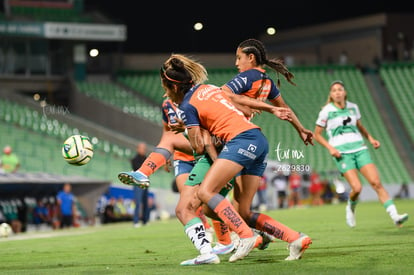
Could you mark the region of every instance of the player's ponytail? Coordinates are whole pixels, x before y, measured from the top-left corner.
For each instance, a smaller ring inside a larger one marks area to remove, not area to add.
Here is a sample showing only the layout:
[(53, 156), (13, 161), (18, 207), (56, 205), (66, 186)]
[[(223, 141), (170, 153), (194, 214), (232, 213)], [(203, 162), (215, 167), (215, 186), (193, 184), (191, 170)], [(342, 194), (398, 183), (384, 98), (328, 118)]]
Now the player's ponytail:
[(167, 87), (171, 87), (173, 85), (179, 86), (181, 91), (185, 92), (194, 85), (200, 84), (206, 81), (208, 75), (206, 70), (203, 65), (192, 59), (183, 55), (179, 54), (172, 54), (164, 63), (160, 71), (160, 75), (163, 82)]
[(290, 84), (297, 86), (292, 80), (295, 76), (290, 72), (281, 59), (274, 59), (268, 60), (266, 51), (264, 46), (262, 42), (256, 39), (247, 39), (239, 44), (238, 46), (242, 51), (243, 53), (248, 54), (253, 54), (255, 57), (257, 65), (262, 66), (260, 65), (265, 65), (276, 71), (278, 79), (277, 82), (277, 86), (280, 87), (280, 83), (279, 74), (283, 75)]
[(271, 60), (266, 60), (266, 63), (264, 64), (273, 69), (277, 72), (278, 77), (277, 86), (280, 87), (280, 84), (279, 73), (283, 75), (288, 82), (295, 86), (297, 85), (291, 80), (295, 77), (294, 76), (283, 63), (284, 62), (280, 59), (273, 59)]

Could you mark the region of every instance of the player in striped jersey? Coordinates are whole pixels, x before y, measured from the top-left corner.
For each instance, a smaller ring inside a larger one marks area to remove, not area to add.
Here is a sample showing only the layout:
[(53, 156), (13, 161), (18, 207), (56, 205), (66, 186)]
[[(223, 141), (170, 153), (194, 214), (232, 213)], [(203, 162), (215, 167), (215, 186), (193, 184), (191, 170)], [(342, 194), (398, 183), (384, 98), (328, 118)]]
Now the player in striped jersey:
[[(314, 134), (315, 140), (328, 150), (341, 174), (345, 177), (351, 188), (351, 190), (346, 208), (346, 223), (351, 227), (356, 227), (355, 211), (362, 188), (361, 182), (358, 176), (358, 171), (364, 176), (377, 194), (379, 200), (383, 205), (386, 211), (390, 216), (394, 224), (400, 227), (408, 218), (408, 214), (398, 214), (396, 206), (386, 190), (382, 185), (377, 168), (372, 160), (366, 144), (364, 138), (368, 140), (375, 149), (380, 148), (380, 142), (370, 135), (366, 128), (362, 125), (361, 116), (358, 105), (347, 100), (347, 93), (343, 82), (339, 80), (331, 82), (328, 102), (319, 113), (316, 123)], [(324, 130), (326, 131), (327, 139), (323, 136)]]

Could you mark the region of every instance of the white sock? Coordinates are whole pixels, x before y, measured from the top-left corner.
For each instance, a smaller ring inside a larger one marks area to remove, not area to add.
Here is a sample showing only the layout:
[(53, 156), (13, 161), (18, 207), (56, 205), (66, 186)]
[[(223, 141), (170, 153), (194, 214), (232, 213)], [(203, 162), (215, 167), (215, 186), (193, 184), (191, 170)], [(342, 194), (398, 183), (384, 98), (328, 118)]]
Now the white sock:
[(202, 254), (212, 253), (212, 248), (211, 244), (207, 238), (204, 225), (201, 221), (194, 223), (193, 224), (189, 226), (190, 222), (194, 222), (194, 219), (188, 223), (186, 226), (185, 232), (194, 245), (197, 250)]
[(398, 213), (395, 205), (393, 204), (389, 205), (386, 209), (386, 211), (394, 221), (398, 219)]

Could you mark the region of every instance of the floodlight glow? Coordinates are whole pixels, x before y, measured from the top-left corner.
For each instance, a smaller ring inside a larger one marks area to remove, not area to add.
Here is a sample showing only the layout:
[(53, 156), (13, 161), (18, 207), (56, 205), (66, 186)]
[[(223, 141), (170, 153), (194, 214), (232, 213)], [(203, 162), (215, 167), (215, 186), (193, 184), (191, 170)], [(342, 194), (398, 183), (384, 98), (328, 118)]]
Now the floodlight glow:
[(91, 57), (95, 57), (99, 55), (99, 51), (96, 49), (91, 49), (89, 53), (89, 54)]
[(194, 24), (194, 30), (199, 31), (203, 29), (203, 24), (199, 22), (198, 22)]
[(276, 33), (276, 29), (273, 27), (268, 27), (266, 31), (268, 35), (275, 35)]

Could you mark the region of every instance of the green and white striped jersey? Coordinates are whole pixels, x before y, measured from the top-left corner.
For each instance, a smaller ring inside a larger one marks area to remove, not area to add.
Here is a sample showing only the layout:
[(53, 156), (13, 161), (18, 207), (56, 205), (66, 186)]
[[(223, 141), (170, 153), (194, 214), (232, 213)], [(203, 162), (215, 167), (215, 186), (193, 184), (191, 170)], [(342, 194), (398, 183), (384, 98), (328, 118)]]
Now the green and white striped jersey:
[(357, 127), (357, 122), (361, 117), (361, 115), (357, 104), (347, 101), (344, 109), (337, 108), (333, 103), (326, 104), (319, 113), (316, 123), (317, 125), (325, 128), (328, 138), (328, 142), (334, 147), (342, 153), (353, 153), (367, 148), (364, 142), (364, 139)]

